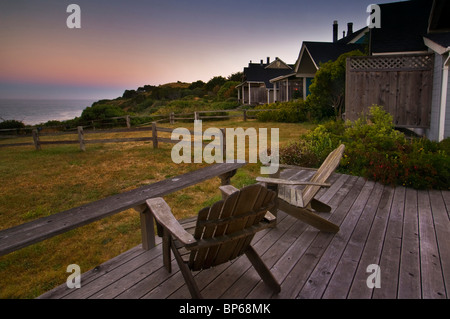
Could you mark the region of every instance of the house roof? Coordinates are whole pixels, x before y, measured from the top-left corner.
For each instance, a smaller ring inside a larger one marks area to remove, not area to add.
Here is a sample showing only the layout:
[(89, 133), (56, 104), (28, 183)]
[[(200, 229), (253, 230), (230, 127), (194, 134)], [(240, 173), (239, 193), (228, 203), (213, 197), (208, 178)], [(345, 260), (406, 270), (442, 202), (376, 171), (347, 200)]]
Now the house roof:
[(342, 43), (346, 44), (355, 43), (362, 43), (361, 39), (364, 35), (368, 33), (369, 29), (367, 26), (366, 26), (350, 34), (348, 34), (344, 37), (338, 40), (337, 43)]
[(257, 83), (264, 83), (267, 88), (273, 88), (273, 85), (270, 81), (271, 79), (293, 73), (293, 65), (289, 65), (285, 63), (281, 60), (277, 58), (275, 61), (280, 61), (283, 67), (280, 68), (272, 67), (274, 62), (268, 63), (249, 63), (248, 67), (245, 67), (243, 72), (244, 74), (244, 81), (238, 87), (250, 82)]
[(431, 15), (430, 15), (428, 31), (429, 33), (442, 32), (446, 32), (450, 31), (450, 2), (447, 0), (434, 0)]
[(356, 50), (364, 51), (366, 44), (363, 37), (368, 32), (368, 28), (364, 27), (342, 38), (335, 42), (326, 42), (304, 41), (295, 65), (295, 72), (299, 74), (314, 74), (319, 69), (320, 64), (336, 60), (341, 55), (348, 52)]
[(355, 50), (363, 50), (363, 44), (347, 44), (344, 42), (335, 42), (337, 43), (329, 42), (302, 42), (307, 49), (310, 55), (317, 67), (321, 64), (327, 62), (331, 60), (333, 61), (337, 59), (341, 55), (348, 52)]
[(445, 48), (446, 48), (450, 47), (450, 32), (446, 32), (448, 33), (440, 33), (430, 34), (426, 35), (426, 39), (427, 38), (439, 45)]
[(342, 54), (355, 50), (364, 50), (364, 44), (352, 43), (347, 44), (345, 41), (331, 42), (320, 42), (304, 41), (295, 66), (295, 72), (299, 74), (313, 74), (320, 68), (320, 64), (335, 60)]
[(386, 53), (420, 51), (426, 51), (428, 47), (424, 44), (423, 37), (428, 34), (429, 19), (433, 1), (427, 0), (413, 0), (408, 1), (380, 4), (381, 16), (381, 28), (375, 28), (371, 29), (372, 47), (372, 53)]

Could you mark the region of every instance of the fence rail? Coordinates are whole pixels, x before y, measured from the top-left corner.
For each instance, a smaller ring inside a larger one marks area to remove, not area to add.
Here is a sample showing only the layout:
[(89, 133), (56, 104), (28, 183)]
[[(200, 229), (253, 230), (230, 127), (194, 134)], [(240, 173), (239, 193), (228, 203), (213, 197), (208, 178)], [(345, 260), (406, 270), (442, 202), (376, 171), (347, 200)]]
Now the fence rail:
[[(153, 148), (158, 148), (158, 142), (167, 143), (176, 143), (179, 141), (168, 138), (158, 136), (158, 132), (172, 133), (174, 129), (158, 127), (154, 121), (151, 127), (146, 127), (130, 129), (114, 129), (97, 131), (99, 130), (86, 130), (80, 125), (76, 133), (67, 133), (70, 134), (78, 134), (78, 138), (75, 140), (49, 141), (41, 141), (37, 128), (33, 130), (33, 143), (22, 143), (22, 145), (35, 145), (36, 150), (40, 150), (43, 145), (51, 145), (57, 144), (61, 145), (66, 144), (79, 144), (82, 151), (86, 151), (86, 144), (120, 143), (129, 142), (153, 141)], [(151, 132), (151, 136), (144, 137), (124, 138), (91, 139), (86, 139), (86, 135), (90, 134), (109, 133), (136, 132)], [(52, 136), (59, 135), (66, 135), (66, 133), (62, 133), (58, 134), (52, 134)]]
[(167, 195), (216, 177), (220, 178), (222, 185), (229, 185), (231, 177), (235, 175), (236, 171), (246, 163), (221, 163), (212, 165), (181, 175), (138, 188), (127, 192), (112, 196), (74, 208), (7, 229), (0, 231), (0, 256), (4, 255), (55, 236), (129, 209), (133, 208), (140, 214), (142, 243), (144, 249), (148, 250), (155, 246), (155, 229), (152, 215), (145, 204), (146, 199)]
[[(182, 113), (165, 115), (158, 116), (164, 118), (147, 123), (141, 124), (141, 127), (131, 127), (131, 119), (136, 117), (129, 116), (109, 118), (111, 120), (125, 119), (127, 128), (105, 129), (96, 129), (94, 122), (87, 126), (79, 126), (74, 130), (59, 132), (47, 132), (36, 127), (31, 129), (31, 134), (24, 134), (20, 135), (18, 129), (8, 129), (0, 130), (0, 132), (17, 132), (14, 135), (2, 136), (4, 138), (13, 138), (32, 137), (34, 141), (30, 142), (0, 144), (0, 148), (4, 147), (25, 146), (33, 146), (39, 151), (43, 145), (62, 145), (79, 144), (81, 150), (86, 151), (86, 144), (103, 143), (116, 143), (146, 141), (152, 141), (154, 149), (158, 147), (158, 142), (167, 143), (176, 143), (179, 141), (158, 136), (158, 132), (172, 133), (173, 129), (162, 127), (158, 127), (156, 123), (167, 122), (173, 124), (177, 121), (187, 121), (214, 119), (237, 118), (241, 118), (245, 121), (256, 117), (251, 113), (256, 113), (264, 111), (273, 111), (277, 109), (254, 109), (238, 110), (221, 110), (199, 111), (191, 113)], [(153, 135), (146, 137), (124, 138), (92, 139), (86, 139), (85, 135), (96, 134), (140, 132), (151, 131)], [(57, 140), (53, 141), (41, 140), (41, 137), (50, 136), (61, 136), (63, 135), (78, 135), (78, 138), (73, 140)], [(228, 113), (224, 115), (211, 115), (209, 114)], [(50, 130), (55, 128), (49, 127)], [(150, 124), (152, 126), (144, 126)], [(191, 134), (195, 134), (192, 130)], [(30, 130), (28, 127), (26, 131)]]

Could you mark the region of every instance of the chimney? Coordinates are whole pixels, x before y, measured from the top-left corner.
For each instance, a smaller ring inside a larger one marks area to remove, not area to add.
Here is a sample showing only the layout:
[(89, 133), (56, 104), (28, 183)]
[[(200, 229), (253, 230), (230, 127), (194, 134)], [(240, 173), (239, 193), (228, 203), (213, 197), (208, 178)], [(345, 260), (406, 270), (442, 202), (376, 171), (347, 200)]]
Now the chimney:
[(270, 64), (270, 57), (267, 57), (267, 64)]
[(338, 36), (338, 22), (336, 19), (333, 23), (333, 42), (337, 42)]
[(347, 32), (347, 36), (348, 36), (352, 35), (353, 31), (353, 23), (351, 22), (350, 21), (347, 25), (348, 29)]

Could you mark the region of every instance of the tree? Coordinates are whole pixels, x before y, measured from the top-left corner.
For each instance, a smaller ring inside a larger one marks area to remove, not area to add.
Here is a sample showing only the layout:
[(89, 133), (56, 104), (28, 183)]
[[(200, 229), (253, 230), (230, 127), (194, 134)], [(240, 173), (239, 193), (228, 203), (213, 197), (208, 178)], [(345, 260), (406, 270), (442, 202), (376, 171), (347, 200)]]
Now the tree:
[(364, 55), (361, 51), (357, 50), (340, 55), (337, 60), (327, 62), (321, 65), (315, 76), (309, 89), (311, 93), (306, 99), (307, 107), (311, 112), (311, 116), (319, 120), (322, 119), (334, 116), (339, 119), (344, 111), (345, 103), (345, 87), (346, 65), (346, 58), (353, 56), (359, 56)]
[(227, 80), (230, 81), (235, 81), (242, 82), (244, 74), (242, 73), (244, 72), (237, 72), (235, 73), (234, 73), (229, 76), (228, 76)]
[(221, 100), (225, 100), (232, 97), (237, 97), (237, 91), (235, 87), (241, 82), (235, 81), (226, 81), (221, 87), (217, 93), (217, 99)]
[(204, 82), (200, 80), (197, 81), (192, 83), (191, 84), (188, 88), (188, 89), (193, 90), (199, 88), (203, 88), (205, 86), (205, 82)]
[(98, 105), (93, 105), (92, 107), (88, 107), (84, 109), (81, 115), (81, 119), (84, 121), (99, 120), (109, 119), (108, 118), (124, 116), (126, 113), (124, 110), (117, 106), (113, 105), (100, 105), (96, 104)]
[(25, 128), (25, 124), (21, 121), (13, 120), (5, 120), (1, 119), (4, 121), (0, 122), (0, 129), (18, 129)]
[(125, 90), (122, 97), (127, 99), (135, 97), (138, 93), (137, 91), (133, 90)]
[(220, 76), (216, 76), (211, 79), (205, 84), (205, 90), (208, 92), (214, 91), (214, 89), (217, 89), (221, 87), (227, 81), (224, 77)]

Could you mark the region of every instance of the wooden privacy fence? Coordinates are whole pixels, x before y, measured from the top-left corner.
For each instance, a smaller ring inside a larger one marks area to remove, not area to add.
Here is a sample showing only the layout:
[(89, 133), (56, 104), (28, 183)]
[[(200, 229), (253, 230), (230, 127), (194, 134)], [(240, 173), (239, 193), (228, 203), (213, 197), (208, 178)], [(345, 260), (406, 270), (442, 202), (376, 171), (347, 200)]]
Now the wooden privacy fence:
[(393, 116), (394, 123), (397, 127), (418, 128), (428, 128), (430, 123), (434, 58), (433, 54), (412, 54), (410, 55), (400, 55), (351, 57), (347, 59), (346, 72), (345, 118), (353, 121), (359, 118), (363, 113), (367, 113), (368, 108), (374, 104), (380, 105)]

